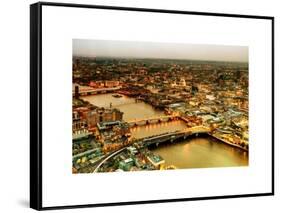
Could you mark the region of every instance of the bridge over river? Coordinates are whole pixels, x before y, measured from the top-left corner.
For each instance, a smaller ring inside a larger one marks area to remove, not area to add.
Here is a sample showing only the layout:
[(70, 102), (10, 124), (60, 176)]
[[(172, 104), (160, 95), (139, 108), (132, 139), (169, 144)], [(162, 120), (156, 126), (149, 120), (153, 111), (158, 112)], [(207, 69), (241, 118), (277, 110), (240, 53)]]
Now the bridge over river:
[[(132, 144), (139, 144), (145, 146), (149, 146), (153, 144), (157, 144), (165, 142), (173, 142), (178, 139), (185, 139), (189, 136), (193, 135), (206, 133), (207, 135), (210, 131), (210, 129), (204, 126), (198, 126), (194, 127), (186, 128), (185, 129), (178, 131), (170, 132), (158, 135), (156, 135), (139, 139)], [(100, 167), (110, 159), (125, 150), (127, 147), (133, 145), (131, 144), (127, 146), (106, 155), (96, 166), (94, 170), (94, 172), (98, 172)]]
[(148, 146), (152, 144), (157, 144), (168, 141), (173, 142), (178, 139), (186, 139), (188, 136), (202, 134), (204, 133), (207, 134), (211, 131), (210, 130), (208, 127), (202, 126), (197, 126), (195, 127), (185, 128), (185, 129), (177, 131), (171, 132), (166, 133), (152, 136), (140, 139), (141, 140), (137, 143), (141, 143), (144, 145)]
[(135, 119), (127, 121), (127, 124), (128, 122), (130, 126), (140, 126), (152, 124), (166, 122), (175, 120), (180, 119), (186, 122), (186, 120), (180, 116), (176, 115), (161, 115), (163, 116), (148, 117), (150, 118)]
[[(121, 86), (106, 88), (97, 88), (85, 87), (87, 86), (82, 87), (80, 86), (78, 91), (79, 95), (84, 96), (97, 94), (101, 94), (114, 92), (122, 88)], [(75, 95), (75, 91), (73, 89), (72, 93), (73, 97)]]

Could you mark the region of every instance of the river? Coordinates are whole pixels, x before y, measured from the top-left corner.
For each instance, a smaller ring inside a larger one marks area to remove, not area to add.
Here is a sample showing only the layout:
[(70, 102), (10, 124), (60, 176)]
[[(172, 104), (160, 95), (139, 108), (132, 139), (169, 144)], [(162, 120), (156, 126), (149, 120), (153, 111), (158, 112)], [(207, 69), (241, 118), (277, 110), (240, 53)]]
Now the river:
[[(186, 140), (172, 144), (164, 144), (150, 150), (161, 156), (165, 159), (165, 165), (173, 165), (179, 168), (200, 168), (219, 167), (242, 166), (248, 166), (248, 153), (237, 148), (232, 147), (210, 137), (197, 137), (195, 138), (190, 138)], [(134, 98), (130, 98), (125, 96), (118, 98), (113, 97), (112, 94), (100, 94), (102, 95), (85, 96), (81, 98), (99, 107), (110, 107), (111, 103), (113, 108), (117, 108), (124, 113), (123, 118), (126, 122), (134, 119), (147, 118), (165, 114), (161, 111), (156, 110), (151, 106), (143, 102), (136, 102)], [(137, 127), (131, 128), (132, 136), (136, 138), (140, 138), (172, 131), (180, 130), (186, 127), (184, 121), (176, 121)]]

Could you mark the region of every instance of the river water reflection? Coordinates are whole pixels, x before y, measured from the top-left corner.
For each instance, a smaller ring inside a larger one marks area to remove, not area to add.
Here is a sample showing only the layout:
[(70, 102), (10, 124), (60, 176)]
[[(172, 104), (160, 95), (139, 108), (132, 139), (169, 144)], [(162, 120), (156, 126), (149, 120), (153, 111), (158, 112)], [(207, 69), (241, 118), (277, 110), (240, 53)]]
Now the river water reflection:
[(117, 98), (113, 97), (112, 94), (103, 94), (101, 95), (85, 96), (81, 98), (87, 101), (88, 101), (94, 105), (101, 107), (109, 108), (111, 103), (113, 108), (117, 108), (121, 111), (124, 112), (123, 119), (126, 121), (128, 121), (139, 118), (147, 118), (165, 114), (161, 111), (156, 110), (151, 106), (150, 105), (143, 102), (136, 102), (135, 98), (131, 98), (124, 96)]
[[(163, 144), (156, 148), (151, 149), (154, 153), (158, 154), (164, 158), (166, 165), (173, 165), (179, 168), (202, 168), (215, 167), (238, 166), (248, 166), (248, 154), (241, 150), (222, 143), (210, 137), (198, 137), (196, 138), (190, 138), (184, 141), (171, 144)], [(108, 108), (111, 103), (113, 108), (117, 108), (124, 113), (123, 118), (126, 121), (141, 118), (147, 118), (161, 115), (165, 115), (162, 111), (158, 111), (148, 104), (141, 102), (136, 102), (134, 98), (130, 98), (125, 96), (118, 98), (113, 97), (112, 94), (101, 94), (103, 95), (84, 96), (83, 99), (97, 106)], [(182, 121), (174, 121), (158, 124), (153, 124), (146, 126), (131, 128), (132, 136), (136, 138), (140, 138), (178, 130), (185, 128), (185, 123)]]

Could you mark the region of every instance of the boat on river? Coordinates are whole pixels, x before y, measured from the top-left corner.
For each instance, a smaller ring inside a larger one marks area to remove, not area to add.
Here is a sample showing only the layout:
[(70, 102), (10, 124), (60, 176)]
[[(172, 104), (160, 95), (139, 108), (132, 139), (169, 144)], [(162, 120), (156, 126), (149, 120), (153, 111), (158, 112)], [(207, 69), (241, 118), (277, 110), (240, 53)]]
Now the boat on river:
[(113, 94), (112, 96), (116, 98), (119, 98), (124, 97), (122, 95), (118, 94)]

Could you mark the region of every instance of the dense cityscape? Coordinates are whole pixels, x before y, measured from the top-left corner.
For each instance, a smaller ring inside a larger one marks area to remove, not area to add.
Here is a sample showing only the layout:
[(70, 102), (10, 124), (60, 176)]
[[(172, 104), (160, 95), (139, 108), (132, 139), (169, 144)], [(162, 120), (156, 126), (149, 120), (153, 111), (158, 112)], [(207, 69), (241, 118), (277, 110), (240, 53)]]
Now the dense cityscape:
[[(73, 127), (72, 136), (72, 173), (111, 172), (176, 169), (180, 167), (167, 163), (167, 159), (155, 151), (162, 146), (172, 146), (200, 137), (207, 138), (211, 144), (222, 144), (231, 148), (232, 152), (242, 152), (248, 162), (248, 152), (249, 146), (248, 141), (248, 63), (232, 62), (161, 59), (137, 59), (90, 57), (82, 57), (74, 56), (72, 65), (73, 77), (72, 95), (73, 99), (72, 110)], [(142, 116), (142, 110), (144, 106), (154, 113)], [(103, 100), (105, 104), (101, 106), (97, 100)], [(181, 127), (177, 129), (171, 128), (176, 124)], [(147, 135), (142, 133), (150, 131)], [(221, 166), (226, 166), (222, 162)]]

